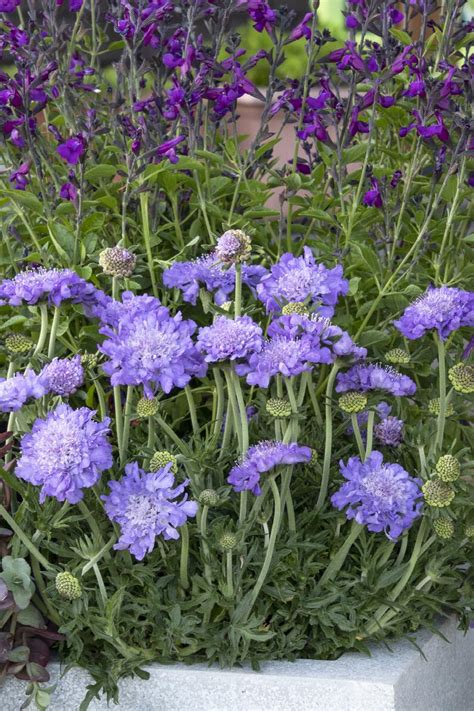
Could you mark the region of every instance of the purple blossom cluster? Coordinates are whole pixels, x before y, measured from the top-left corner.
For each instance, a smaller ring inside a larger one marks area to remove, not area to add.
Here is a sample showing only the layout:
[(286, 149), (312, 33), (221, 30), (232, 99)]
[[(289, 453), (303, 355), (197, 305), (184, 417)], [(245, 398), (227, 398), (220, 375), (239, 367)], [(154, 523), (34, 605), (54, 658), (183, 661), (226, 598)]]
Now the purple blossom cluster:
[(55, 306), (59, 306), (63, 301), (70, 301), (74, 303), (81, 303), (87, 306), (91, 306), (97, 301), (98, 291), (93, 285), (80, 277), (73, 271), (69, 269), (47, 269), (43, 267), (19, 272), (14, 278), (3, 280), (0, 285), (0, 305), (7, 304), (12, 306), (27, 305), (33, 305), (41, 301), (47, 301)]
[(38, 376), (38, 380), (44, 387), (45, 392), (63, 396), (68, 396), (72, 394), (83, 384), (84, 378), (84, 371), (81, 362), (81, 358), (79, 354), (70, 359), (66, 359), (55, 358), (47, 365), (46, 365)]
[[(103, 366), (104, 372), (110, 376), (112, 385), (142, 385), (146, 396), (153, 397), (158, 386), (167, 394), (175, 387), (183, 388), (195, 376), (201, 377), (205, 374), (207, 366), (192, 340), (192, 335), (196, 329), (196, 324), (190, 320), (183, 320), (181, 313), (171, 316), (168, 309), (160, 305), (158, 300), (150, 301), (150, 297), (127, 298), (126, 306), (118, 306), (118, 320), (112, 325), (104, 325), (99, 331), (106, 337), (99, 350), (110, 358)], [(134, 304), (134, 299), (139, 299), (138, 305)]]
[(404, 422), (400, 419), (390, 415), (380, 421), (374, 428), (374, 433), (377, 440), (387, 446), (398, 447), (403, 442), (404, 434)]
[(284, 304), (290, 302), (303, 302), (307, 301), (314, 305), (321, 316), (332, 317), (334, 313), (334, 308), (340, 296), (347, 294), (349, 286), (344, 278), (341, 264), (329, 270), (325, 265), (317, 263), (310, 248), (305, 246), (302, 257), (296, 257), (290, 253), (285, 253), (276, 264), (271, 267), (270, 273), (263, 276), (257, 286), (257, 295), (269, 312), (280, 311)]
[(19, 410), (28, 400), (32, 398), (36, 399), (42, 397), (46, 391), (41, 381), (32, 369), (28, 369), (23, 373), (16, 373), (13, 377), (5, 379), (0, 379), (0, 412), (14, 412)]
[[(137, 560), (141, 560), (154, 549), (156, 537), (161, 536), (166, 540), (179, 538), (178, 528), (184, 525), (189, 517), (195, 516), (198, 507), (196, 502), (188, 500), (185, 492), (188, 480), (173, 488), (175, 482), (171, 467), (171, 463), (153, 473), (145, 473), (136, 462), (126, 465), (125, 474), (119, 481), (109, 481), (110, 493), (101, 497), (109, 519), (120, 526), (120, 537), (114, 546), (115, 550), (129, 550)], [(176, 498), (184, 494), (180, 500), (176, 502)]]
[(347, 507), (346, 512), (347, 519), (354, 519), (357, 523), (367, 526), (368, 530), (374, 532), (385, 532), (388, 538), (395, 540), (410, 527), (421, 512), (421, 480), (411, 477), (399, 464), (383, 462), (383, 455), (375, 450), (363, 463), (359, 457), (350, 457), (346, 465), (341, 459), (340, 470), (346, 481), (331, 498), (332, 505), (341, 510)]
[(279, 441), (263, 441), (249, 448), (246, 454), (231, 470), (227, 480), (233, 487), (236, 492), (250, 490), (256, 496), (261, 494), (260, 480), (261, 474), (269, 471), (280, 465), (291, 465), (303, 462), (309, 462), (312, 456), (310, 447), (299, 445), (295, 442), (287, 444)]
[(412, 340), (420, 338), (428, 331), (437, 331), (441, 339), (446, 339), (450, 333), (464, 326), (474, 326), (474, 292), (461, 290), (457, 288), (444, 286), (437, 288), (430, 288), (412, 304), (406, 308), (400, 319), (394, 322), (399, 331), (407, 338)]
[(107, 438), (110, 420), (106, 418), (101, 422), (93, 421), (95, 412), (85, 407), (75, 410), (66, 404), (61, 404), (44, 419), (36, 419), (31, 431), (21, 439), (21, 456), (15, 468), (16, 477), (41, 487), (40, 502), (44, 502), (47, 495), (59, 500), (75, 504), (83, 498), (83, 489), (91, 487), (98, 481), (101, 473), (112, 466), (112, 448)]
[(338, 358), (346, 357), (355, 360), (365, 358), (367, 351), (363, 348), (357, 347), (348, 334), (328, 320), (317, 316), (303, 316), (292, 314), (280, 316), (271, 323), (268, 329), (269, 340), (264, 341), (261, 350), (249, 356), (246, 362), (237, 365), (236, 369), (239, 375), (245, 375), (247, 383), (264, 388), (268, 387), (271, 378), (278, 374), (288, 377), (295, 376), (312, 369), (315, 364), (332, 363)]
[[(163, 272), (163, 284), (169, 288), (176, 288), (182, 291), (184, 301), (192, 304), (196, 304), (201, 286), (214, 295), (216, 305), (221, 305), (226, 301), (235, 288), (235, 266), (225, 267), (214, 254), (191, 261), (183, 262), (176, 262)], [(253, 290), (266, 272), (265, 268), (257, 266), (242, 265), (242, 282)]]
[(395, 396), (408, 396), (413, 395), (416, 391), (416, 383), (409, 377), (400, 373), (391, 367), (378, 364), (374, 364), (364, 365), (358, 364), (346, 371), (338, 374), (336, 384), (336, 392), (356, 391), (365, 392), (373, 390), (380, 390), (388, 392)]
[(197, 340), (197, 348), (204, 356), (204, 360), (209, 363), (247, 358), (252, 354), (260, 352), (263, 342), (263, 331), (249, 316), (244, 316), (234, 319), (219, 315), (211, 326), (200, 329)]

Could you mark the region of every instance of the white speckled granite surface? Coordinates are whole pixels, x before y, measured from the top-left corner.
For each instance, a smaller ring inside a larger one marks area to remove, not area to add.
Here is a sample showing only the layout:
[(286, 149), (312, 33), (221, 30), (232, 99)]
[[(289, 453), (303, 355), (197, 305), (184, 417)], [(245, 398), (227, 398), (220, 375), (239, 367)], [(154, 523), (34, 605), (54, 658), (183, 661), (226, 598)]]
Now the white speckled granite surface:
[[(465, 636), (457, 631), (455, 621), (447, 621), (440, 629), (450, 641), (449, 645), (438, 636), (425, 631), (418, 635), (417, 641), (427, 660), (408, 642), (393, 644), (391, 652), (383, 647), (374, 648), (372, 658), (356, 654), (347, 654), (332, 662), (303, 660), (293, 663), (277, 662), (267, 663), (259, 673), (244, 669), (222, 670), (200, 665), (149, 666), (150, 680), (128, 679), (121, 683), (119, 707), (111, 704), (111, 709), (127, 711), (468, 711), (474, 707), (474, 629)], [(74, 669), (59, 680), (50, 711), (77, 711), (90, 679), (82, 669)], [(23, 683), (9, 680), (0, 689), (0, 711), (19, 711), (23, 698)], [(105, 700), (96, 701), (89, 706), (90, 711), (101, 711), (107, 708)], [(58, 663), (50, 668), (54, 682), (61, 672)]]

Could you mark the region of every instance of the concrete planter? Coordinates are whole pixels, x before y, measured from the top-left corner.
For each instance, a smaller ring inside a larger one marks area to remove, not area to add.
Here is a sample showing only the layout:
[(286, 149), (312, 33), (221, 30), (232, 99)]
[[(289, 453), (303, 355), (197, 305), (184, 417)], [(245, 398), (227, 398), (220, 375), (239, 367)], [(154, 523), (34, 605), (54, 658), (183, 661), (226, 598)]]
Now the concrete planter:
[[(151, 675), (149, 680), (127, 679), (120, 684), (120, 705), (110, 707), (128, 711), (276, 711), (464, 711), (471, 708), (474, 695), (474, 629), (465, 635), (457, 631), (455, 620), (444, 622), (440, 630), (450, 643), (425, 630), (417, 635), (417, 643), (425, 656), (406, 640), (392, 645), (391, 652), (382, 646), (374, 647), (371, 657), (355, 654), (346, 654), (336, 661), (301, 660), (295, 663), (279, 662), (266, 663), (259, 674), (247, 669), (223, 670), (202, 665), (188, 666), (180, 664), (168, 666), (152, 665), (147, 668)], [(77, 711), (84, 696), (86, 685), (92, 680), (82, 669), (74, 669), (60, 679), (60, 666), (54, 663), (50, 669), (53, 681), (58, 681), (50, 711)], [(0, 708), (4, 711), (18, 711), (23, 699), (24, 683), (9, 679), (0, 690)], [(98, 711), (108, 708), (105, 700), (91, 702), (90, 711)]]

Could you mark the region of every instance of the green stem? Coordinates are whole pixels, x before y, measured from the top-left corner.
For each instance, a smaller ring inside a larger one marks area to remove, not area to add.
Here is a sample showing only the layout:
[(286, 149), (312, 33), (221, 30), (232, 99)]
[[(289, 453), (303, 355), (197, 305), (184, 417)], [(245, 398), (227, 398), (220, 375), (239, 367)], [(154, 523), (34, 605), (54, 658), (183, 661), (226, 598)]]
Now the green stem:
[(227, 595), (229, 598), (233, 597), (234, 592), (233, 581), (233, 567), (232, 554), (232, 550), (226, 550), (226, 573), (227, 591)]
[(229, 398), (228, 402), (225, 420), (224, 431), (220, 450), (219, 459), (220, 460), (224, 457), (227, 452), (228, 445), (229, 443), (232, 430), (233, 420), (233, 415), (231, 403)]
[(373, 439), (373, 432), (375, 412), (373, 410), (369, 412), (367, 426), (367, 436), (365, 454), (365, 460), (369, 457), (372, 451)]
[(189, 457), (190, 451), (183, 441), (179, 438), (171, 427), (158, 415), (155, 416), (157, 422), (160, 427), (176, 445), (181, 453), (186, 457)]
[(348, 554), (350, 549), (362, 531), (364, 527), (360, 524), (353, 521), (351, 529), (343, 544), (329, 564), (319, 582), (319, 585), (323, 585), (333, 580), (336, 575), (341, 568)]
[(436, 337), (438, 349), (439, 388), (439, 411), (436, 436), (434, 446), (435, 450), (442, 449), (446, 417), (446, 407), (447, 403), (446, 396), (446, 361), (445, 346), (441, 337), (438, 334)]
[(226, 380), (228, 395), (232, 411), (234, 423), (239, 445), (239, 451), (242, 452), (243, 446), (243, 441), (241, 421), (239, 414), (239, 410), (236, 396), (231, 372), (226, 368), (224, 368), (224, 375)]
[(4, 507), (4, 506), (0, 504), (0, 514), (25, 546), (31, 555), (47, 570), (52, 570), (52, 566), (40, 552), (17, 524), (13, 518)]
[(214, 366), (213, 371), (216, 388), (217, 398), (217, 403), (216, 414), (213, 429), (213, 435), (216, 440), (219, 438), (221, 432), (223, 419), (225, 399), (223, 381), (219, 369)]
[(47, 593), (46, 588), (38, 562), (36, 558), (33, 555), (30, 560), (32, 572), (41, 598), (45, 606), (49, 619), (59, 627), (61, 624), (61, 618), (51, 605), (50, 603), (50, 599)]
[(122, 437), (119, 444), (119, 452), (120, 464), (123, 465), (125, 461), (127, 453), (129, 438), (131, 414), (132, 412), (133, 386), (127, 386), (127, 392), (124, 412), (123, 423)]
[(148, 416), (148, 429), (147, 446), (150, 451), (153, 447), (155, 431), (155, 425), (154, 420), (152, 416)]
[(357, 444), (361, 460), (364, 461), (365, 449), (363, 443), (361, 434), (356, 413), (351, 413), (351, 423), (353, 428), (354, 434)]
[(121, 389), (119, 385), (113, 387), (114, 410), (116, 430), (117, 445), (120, 451), (121, 444), (123, 437), (123, 425), (122, 412), (121, 393)]
[(332, 453), (332, 396), (334, 384), (339, 366), (336, 362), (332, 368), (327, 381), (325, 400), (325, 445), (322, 477), (320, 490), (316, 506), (316, 511), (319, 511), (323, 507), (326, 497), (329, 481), (330, 469)]
[(208, 583), (212, 586), (212, 571), (209, 562), (210, 554), (206, 539), (207, 529), (207, 519), (209, 508), (206, 504), (198, 516), (198, 523), (200, 530), (200, 538), (203, 552), (204, 568), (204, 576)]
[[(95, 518), (89, 510), (84, 500), (80, 500), (77, 504), (84, 517), (85, 517), (95, 538), (95, 542), (99, 544), (102, 548), (105, 544), (101, 532)], [(110, 553), (107, 553), (103, 556), (110, 560)]]
[(158, 293), (153, 261), (151, 246), (151, 238), (149, 220), (149, 210), (148, 206), (149, 192), (142, 192), (140, 195), (140, 203), (143, 232), (143, 236), (145, 245), (145, 249), (147, 257), (148, 268), (154, 296), (156, 297)]
[(189, 549), (189, 532), (188, 528), (186, 524), (180, 527), (181, 539), (181, 545), (180, 568), (180, 579), (181, 585), (183, 589), (187, 590), (189, 586), (188, 571)]
[(46, 304), (43, 303), (39, 305), (40, 310), (41, 320), (40, 332), (38, 340), (35, 349), (33, 353), (33, 357), (39, 354), (42, 350), (44, 346), (46, 339), (48, 328), (48, 313)]
[(185, 387), (185, 392), (188, 404), (189, 411), (190, 413), (193, 432), (195, 437), (198, 437), (200, 430), (198, 421), (196, 408), (192, 391), (188, 384)]
[(59, 324), (60, 316), (60, 309), (57, 307), (55, 307), (52, 324), (51, 325), (48, 348), (48, 358), (52, 359), (54, 356), (56, 337), (57, 332)]
[[(311, 372), (304, 372), (303, 375), (304, 382), (306, 382), (307, 388), (313, 408), (317, 424), (321, 426), (323, 425), (323, 420), (319, 404), (317, 399)], [(302, 404), (302, 402), (298, 404)]]
[(242, 266), (240, 262), (235, 265), (235, 293), (234, 310), (235, 318), (239, 318), (241, 314), (242, 298)]

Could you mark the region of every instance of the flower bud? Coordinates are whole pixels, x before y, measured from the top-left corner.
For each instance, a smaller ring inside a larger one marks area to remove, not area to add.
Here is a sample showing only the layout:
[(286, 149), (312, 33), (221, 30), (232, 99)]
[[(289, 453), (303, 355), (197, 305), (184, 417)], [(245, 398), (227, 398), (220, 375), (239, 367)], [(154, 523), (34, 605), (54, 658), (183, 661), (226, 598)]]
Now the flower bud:
[(466, 524), (464, 531), (464, 535), (468, 538), (474, 538), (474, 525), (472, 525), (468, 524), (467, 526)]
[(219, 261), (229, 264), (234, 264), (243, 262), (248, 260), (251, 254), (251, 238), (242, 231), (233, 229), (227, 231), (218, 239), (215, 251), (215, 255)]
[[(430, 414), (434, 416), (438, 416), (440, 412), (440, 401), (438, 397), (429, 401), (428, 406), (428, 410)], [(454, 408), (452, 404), (448, 402), (446, 405), (446, 417), (451, 417), (454, 413)]]
[(391, 364), (402, 365), (410, 363), (410, 356), (408, 352), (404, 350), (399, 348), (395, 348), (388, 351), (385, 355), (385, 360)]
[(286, 418), (291, 416), (292, 411), (291, 404), (287, 400), (279, 398), (270, 398), (266, 403), (266, 412), (273, 417), (278, 418)]
[(171, 462), (172, 465), (170, 469), (173, 474), (176, 474), (178, 471), (177, 460), (176, 456), (165, 450), (166, 451), (158, 451), (154, 453), (150, 461), (149, 468), (151, 472), (155, 472), (164, 467)]
[(219, 541), (219, 544), (223, 550), (231, 550), (236, 547), (237, 543), (237, 538), (234, 533), (229, 532), (225, 532), (221, 537)]
[(440, 508), (449, 506), (454, 498), (455, 494), (454, 489), (444, 482), (439, 479), (433, 479), (428, 481), (422, 486), (422, 490), (426, 504), (430, 506)]
[(205, 489), (200, 493), (199, 498), (199, 503), (204, 506), (212, 507), (217, 505), (219, 501), (219, 497), (216, 491), (212, 489)]
[(96, 351), (95, 353), (85, 353), (81, 355), (81, 365), (87, 368), (91, 369), (97, 366), (99, 355)]
[(289, 190), (293, 191), (297, 191), (301, 188), (302, 182), (301, 176), (297, 173), (291, 173), (286, 180), (286, 184)]
[(12, 333), (6, 337), (5, 342), (5, 346), (8, 351), (12, 354), (23, 354), (29, 352), (33, 346), (33, 342), (28, 338), (22, 334), (16, 333)]
[(282, 311), (282, 315), (287, 315), (296, 314), (302, 316), (309, 316), (309, 310), (306, 305), (302, 302), (289, 302), (283, 306)]
[(433, 521), (433, 528), (436, 534), (440, 538), (445, 539), (449, 539), (453, 537), (454, 533), (454, 524), (452, 520), (448, 518), (444, 517)]
[(354, 413), (358, 413), (363, 411), (367, 405), (367, 398), (365, 394), (352, 391), (348, 391), (342, 395), (339, 399), (339, 406), (344, 412), (353, 414)]
[(104, 249), (99, 255), (99, 264), (102, 268), (104, 273), (116, 277), (130, 277), (134, 270), (136, 262), (136, 256), (129, 251), (118, 246)]
[(64, 571), (57, 574), (55, 581), (56, 589), (60, 596), (71, 601), (80, 598), (82, 594), (82, 589), (79, 580), (68, 571)]
[(459, 363), (449, 369), (448, 376), (453, 386), (454, 390), (466, 394), (470, 394), (474, 393), (474, 366), (461, 363)]
[(447, 454), (439, 458), (436, 466), (436, 470), (440, 479), (445, 482), (451, 482), (457, 480), (460, 475), (460, 463), (454, 456)]
[(153, 398), (149, 399), (144, 397), (138, 401), (136, 408), (137, 416), (144, 418), (156, 415), (159, 410), (159, 402), (157, 398)]

